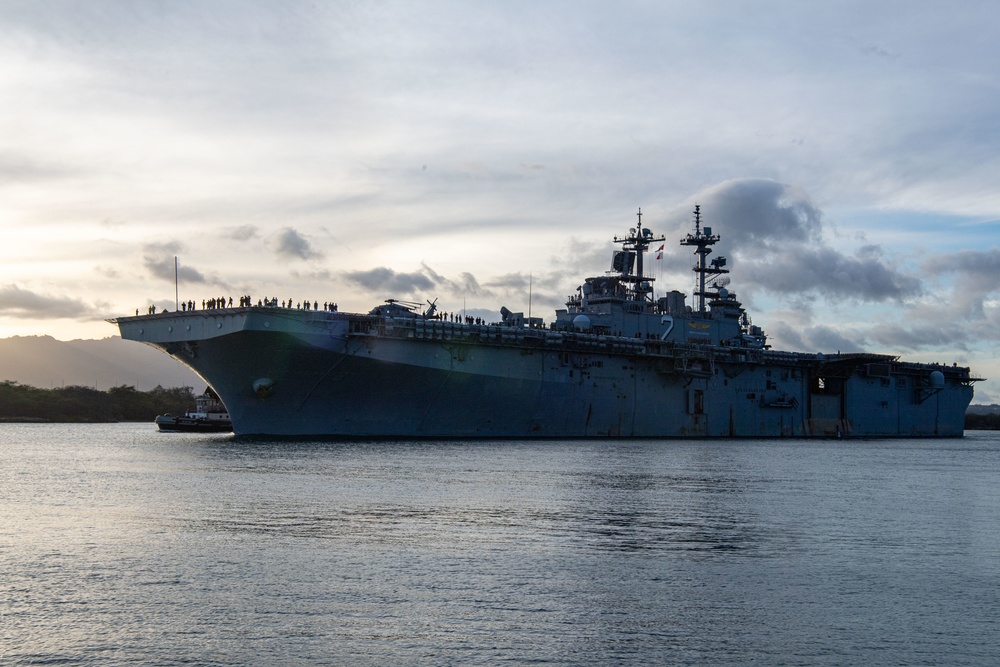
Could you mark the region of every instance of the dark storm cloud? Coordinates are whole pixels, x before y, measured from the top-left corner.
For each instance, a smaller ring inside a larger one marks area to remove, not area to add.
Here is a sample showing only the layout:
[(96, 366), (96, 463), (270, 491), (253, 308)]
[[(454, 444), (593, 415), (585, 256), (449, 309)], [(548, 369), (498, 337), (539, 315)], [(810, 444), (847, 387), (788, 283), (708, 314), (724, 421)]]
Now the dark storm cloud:
[(822, 213), (801, 189), (768, 179), (739, 179), (724, 182), (705, 191), (697, 197), (701, 204), (706, 225), (713, 226), (712, 221), (720, 223), (714, 226), (716, 233), (723, 231), (728, 242), (736, 247), (752, 247), (762, 244), (818, 242), (822, 229)]
[[(730, 264), (734, 279), (740, 285), (785, 295), (816, 294), (833, 298), (873, 302), (914, 297), (923, 292), (920, 280), (899, 271), (887, 261), (877, 246), (865, 245), (852, 256), (834, 248), (823, 240), (822, 213), (801, 189), (765, 179), (739, 179), (725, 182), (699, 194), (696, 199), (702, 206), (703, 224), (722, 236), (717, 252), (732, 255), (735, 261)], [(687, 234), (691, 226), (690, 217), (680, 228)]]
[(281, 256), (306, 260), (322, 257), (322, 253), (314, 249), (306, 238), (293, 228), (286, 227), (275, 237), (273, 246), (276, 253)]
[(18, 318), (41, 319), (77, 318), (91, 313), (91, 309), (80, 300), (42, 295), (23, 289), (13, 284), (0, 286), (0, 309), (6, 316)]

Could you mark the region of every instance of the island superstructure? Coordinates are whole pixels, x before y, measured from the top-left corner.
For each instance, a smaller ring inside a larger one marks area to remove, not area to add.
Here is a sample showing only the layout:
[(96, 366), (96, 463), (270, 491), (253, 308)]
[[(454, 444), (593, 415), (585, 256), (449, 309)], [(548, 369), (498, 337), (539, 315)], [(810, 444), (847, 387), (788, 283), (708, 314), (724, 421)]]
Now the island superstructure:
[(155, 346), (196, 371), (225, 403), (236, 435), (253, 435), (419, 438), (717, 437), (827, 437), (960, 436), (976, 379), (967, 367), (901, 361), (897, 356), (870, 353), (830, 354), (774, 351), (730, 289), (726, 257), (709, 258), (720, 236), (702, 222), (700, 207), (695, 207), (693, 231), (679, 241), (695, 254), (696, 303), (688, 306), (685, 293), (675, 290), (658, 297), (643, 262), (650, 246), (666, 240), (639, 222), (619, 238), (608, 273), (586, 278), (551, 324), (501, 308), (502, 321), (490, 324), (443, 319), (431, 301), (426, 309), (390, 298), (367, 313), (281, 307), (276, 302), (115, 318), (123, 338)]

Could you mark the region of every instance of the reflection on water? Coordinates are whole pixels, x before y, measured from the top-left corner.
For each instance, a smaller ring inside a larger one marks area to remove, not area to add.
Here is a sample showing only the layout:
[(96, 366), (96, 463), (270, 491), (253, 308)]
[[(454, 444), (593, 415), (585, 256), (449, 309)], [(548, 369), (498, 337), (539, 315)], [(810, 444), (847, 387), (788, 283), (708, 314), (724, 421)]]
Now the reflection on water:
[[(764, 536), (747, 495), (759, 489), (752, 480), (690, 462), (686, 457), (702, 453), (678, 448), (679, 460), (663, 459), (664, 443), (630, 443), (498, 442), (486, 443), (394, 442), (244, 442), (233, 440), (191, 441), (191, 454), (208, 459), (216, 473), (227, 475), (227, 487), (248, 487), (221, 506), (190, 518), (189, 529), (271, 536), (401, 544), (435, 541), (474, 549), (511, 542), (566, 548), (620, 551), (681, 552), (737, 551), (762, 553)], [(251, 492), (260, 476), (296, 477), (297, 483), (282, 499)]]
[(145, 425), (0, 425), (0, 660), (8, 664), (234, 665), (367, 664), (615, 664), (990, 664), (999, 652), (1000, 498), (1000, 440), (995, 433), (976, 433), (963, 440), (883, 441), (281, 442), (153, 432)]

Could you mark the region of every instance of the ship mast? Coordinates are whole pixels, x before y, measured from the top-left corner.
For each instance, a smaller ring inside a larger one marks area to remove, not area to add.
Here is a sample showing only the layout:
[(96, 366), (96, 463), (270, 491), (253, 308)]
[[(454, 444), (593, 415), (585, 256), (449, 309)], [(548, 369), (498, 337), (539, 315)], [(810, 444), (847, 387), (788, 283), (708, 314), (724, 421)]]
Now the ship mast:
[(650, 244), (665, 241), (665, 236), (655, 236), (651, 230), (643, 228), (641, 221), (642, 213), (640, 208), (637, 213), (638, 219), (636, 227), (629, 230), (629, 234), (624, 237), (614, 236), (614, 242), (622, 245), (622, 252), (634, 254), (636, 261), (636, 271), (634, 275), (628, 270), (622, 270), (619, 279), (624, 283), (631, 283), (632, 298), (636, 301), (652, 301), (652, 288), (650, 284), (655, 278), (644, 276), (643, 269), (644, 252), (647, 252)]
[(695, 222), (695, 234), (689, 234), (679, 242), (683, 245), (696, 247), (694, 252), (698, 257), (697, 265), (692, 270), (698, 274), (698, 289), (694, 294), (699, 297), (699, 314), (705, 314), (705, 296), (715, 296), (706, 292), (706, 277), (728, 273), (728, 269), (724, 269), (726, 258), (721, 256), (713, 259), (711, 263), (707, 263), (707, 256), (714, 251), (710, 248), (722, 238), (718, 235), (713, 235), (711, 227), (701, 227), (700, 205), (696, 205), (694, 210)]

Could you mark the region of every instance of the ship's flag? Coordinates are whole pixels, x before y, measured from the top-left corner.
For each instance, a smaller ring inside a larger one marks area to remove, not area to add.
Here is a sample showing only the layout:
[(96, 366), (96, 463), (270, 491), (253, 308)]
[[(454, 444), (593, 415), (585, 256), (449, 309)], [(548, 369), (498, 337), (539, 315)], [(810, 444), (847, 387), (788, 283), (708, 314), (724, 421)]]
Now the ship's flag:
[[(662, 258), (662, 252), (658, 252), (657, 256), (656, 257), (657, 260), (661, 260)], [(662, 251), (662, 248), (661, 249)]]
[(657, 252), (662, 252), (664, 249), (664, 245), (661, 245), (660, 248), (657, 249)]

